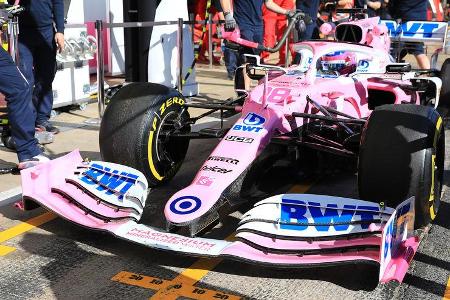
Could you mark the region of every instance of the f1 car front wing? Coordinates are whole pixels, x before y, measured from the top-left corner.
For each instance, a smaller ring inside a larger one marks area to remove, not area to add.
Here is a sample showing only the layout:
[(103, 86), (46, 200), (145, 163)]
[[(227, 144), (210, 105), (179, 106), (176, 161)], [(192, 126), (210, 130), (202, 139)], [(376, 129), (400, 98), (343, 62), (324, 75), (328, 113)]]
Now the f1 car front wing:
[[(21, 172), (24, 207), (30, 201), (36, 202), (67, 220), (87, 228), (109, 232), (123, 239), (157, 249), (171, 251), (181, 254), (206, 257), (219, 257), (281, 267), (300, 267), (361, 261), (381, 264), (379, 281), (384, 283), (393, 280), (401, 282), (417, 249), (420, 240), (413, 235), (414, 213), (414, 198), (408, 199), (394, 209), (370, 202), (360, 200), (319, 195), (297, 194), (284, 194), (271, 197), (259, 202), (248, 212), (244, 215), (236, 231), (236, 241), (228, 241), (204, 238), (192, 238), (168, 232), (137, 223), (142, 215), (147, 195), (147, 182), (143, 174), (136, 170), (116, 164), (103, 162), (83, 162), (78, 150), (62, 157)], [(186, 211), (197, 204), (194, 198), (178, 203), (177, 209)]]

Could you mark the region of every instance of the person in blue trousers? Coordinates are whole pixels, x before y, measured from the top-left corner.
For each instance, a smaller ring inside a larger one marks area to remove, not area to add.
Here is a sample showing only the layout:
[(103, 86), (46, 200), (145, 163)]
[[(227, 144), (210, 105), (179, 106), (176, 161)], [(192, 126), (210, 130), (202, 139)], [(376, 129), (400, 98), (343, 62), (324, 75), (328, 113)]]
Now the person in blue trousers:
[(299, 10), (303, 11), (303, 12), (311, 17), (311, 22), (308, 23), (310, 24), (306, 24), (306, 28), (303, 32), (299, 32), (298, 37), (300, 41), (312, 39), (314, 32), (317, 26), (317, 15), (319, 10), (320, 0), (296, 0), (296, 8)]
[[(399, 19), (403, 22), (414, 21), (427, 21), (427, 0), (390, 0), (390, 13), (394, 19)], [(414, 55), (420, 68), (423, 69), (430, 69), (430, 60), (426, 55), (424, 49), (424, 44), (420, 42), (415, 43), (410, 43), (409, 45), (405, 45), (404, 44), (405, 48), (401, 56), (406, 53)], [(400, 45), (401, 49), (403, 45)]]
[[(295, 11), (284, 9), (271, 0), (234, 0), (233, 5), (234, 9), (232, 13), (230, 0), (221, 0), (221, 4), (223, 9), (225, 21), (225, 30), (233, 30), (237, 26), (239, 27), (241, 36), (243, 39), (261, 44), (263, 43), (263, 34), (264, 26), (263, 28), (262, 8), (263, 4), (271, 11), (275, 12), (275, 13), (287, 15), (296, 13)], [(259, 55), (261, 51), (256, 49), (244, 49), (240, 56), (240, 60), (239, 64), (243, 64), (243, 53)]]
[[(230, 0), (221, 0), (220, 2), (222, 6), (225, 20), (225, 30), (230, 31), (234, 30), (236, 26), (240, 29), (240, 34), (243, 39), (261, 44), (263, 44), (263, 27), (262, 8), (263, 4), (271, 11), (288, 16), (295, 14), (295, 10), (288, 10), (281, 7), (272, 0), (234, 0), (232, 4)], [(245, 64), (245, 54), (259, 55), (261, 50), (243, 47), (239, 52), (238, 63), (239, 66)], [(250, 86), (250, 79), (244, 71), (243, 75), (245, 83), (245, 89), (248, 90)]]
[(64, 47), (64, 0), (21, 0), (19, 4), (25, 8), (19, 19), (19, 53), (20, 59), (19, 66), (29, 83), (33, 88), (33, 101), (36, 113), (36, 127), (42, 130), (48, 131), (55, 134), (59, 132), (58, 128), (52, 125), (49, 121), (53, 104), (53, 98), (52, 83), (54, 79), (56, 71), (56, 52), (58, 48), (61, 51)]
[(35, 120), (31, 98), (31, 87), (25, 78), (21, 73), (8, 53), (0, 46), (0, 92), (5, 96), (7, 103), (8, 117), (11, 129), (11, 133), (15, 143), (19, 162), (18, 168), (23, 169), (31, 167), (49, 160), (42, 152), (38, 145), (38, 141), (34, 138), (35, 130)]
[[(233, 80), (234, 78), (235, 72), (237, 68), (238, 54), (237, 52), (230, 49), (223, 44), (222, 45), (222, 50), (225, 64), (227, 71), (227, 75), (228, 79)], [(213, 0), (213, 4), (215, 8), (219, 11), (219, 19), (222, 21), (226, 20), (225, 19), (220, 1), (218, 0)]]

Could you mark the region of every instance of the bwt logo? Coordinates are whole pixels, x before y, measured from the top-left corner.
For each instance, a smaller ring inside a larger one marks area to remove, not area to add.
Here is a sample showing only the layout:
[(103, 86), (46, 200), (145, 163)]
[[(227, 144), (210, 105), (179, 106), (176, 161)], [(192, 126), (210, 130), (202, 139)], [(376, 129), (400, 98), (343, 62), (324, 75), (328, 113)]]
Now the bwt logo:
[(405, 37), (412, 37), (416, 35), (416, 34), (423, 35), (424, 38), (432, 38), (434, 33), (442, 26), (438, 23), (424, 22), (407, 22), (402, 24), (398, 24), (394, 21), (382, 21), (387, 27), (392, 37), (397, 37), (402, 34)]
[[(379, 215), (379, 208), (376, 206), (369, 206), (363, 205), (359, 206), (355, 205), (345, 205), (339, 210), (338, 204), (327, 204), (326, 208), (322, 208), (320, 203), (314, 202), (306, 202), (298, 200), (288, 199), (282, 199), (281, 212), (281, 223), (290, 223), (292, 224), (281, 224), (280, 227), (282, 229), (302, 231), (312, 227), (321, 232), (325, 232), (330, 230), (330, 226), (333, 226), (336, 231), (346, 231), (349, 227), (354, 215), (355, 216), (359, 216), (362, 222), (360, 225), (362, 229), (367, 229), (372, 221), (376, 221), (374, 217)], [(311, 216), (315, 224), (324, 224), (321, 226), (311, 226), (303, 225), (311, 222), (307, 215)], [(332, 225), (332, 223), (341, 223), (337, 225)], [(293, 224), (291, 223), (300, 223), (299, 225)]]
[(358, 63), (358, 69), (360, 70), (364, 70), (368, 69), (369, 65), (370, 65), (368, 61), (366, 60), (360, 60)]
[(243, 123), (247, 125), (251, 125), (255, 126), (264, 124), (265, 122), (265, 118), (256, 114), (252, 113), (249, 113), (245, 118), (243, 121)]
[[(111, 170), (110, 168), (97, 164), (92, 164), (92, 168), (89, 168), (83, 175), (80, 180), (85, 183), (91, 185), (99, 184), (96, 190), (101, 191), (107, 190), (105, 194), (110, 195), (114, 194), (112, 190), (116, 190), (119, 186), (123, 185), (123, 186), (118, 193), (125, 194), (136, 182), (136, 180), (139, 176), (130, 173), (122, 172), (118, 170)], [(120, 194), (119, 199), (121, 199), (124, 197)]]
[(233, 126), (233, 130), (250, 132), (255, 132), (257, 133), (259, 132), (264, 128), (259, 126), (265, 123), (265, 118), (257, 114), (253, 113), (248, 113), (246, 117), (244, 118), (243, 123), (246, 125), (235, 125)]

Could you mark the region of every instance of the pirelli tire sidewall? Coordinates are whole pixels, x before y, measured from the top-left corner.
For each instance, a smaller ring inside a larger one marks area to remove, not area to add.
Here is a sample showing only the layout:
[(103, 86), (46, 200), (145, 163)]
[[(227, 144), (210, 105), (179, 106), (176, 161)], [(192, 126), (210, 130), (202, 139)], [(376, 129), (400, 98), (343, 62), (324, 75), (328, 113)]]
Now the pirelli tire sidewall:
[[(143, 159), (146, 177), (148, 178), (150, 186), (157, 186), (173, 178), (181, 166), (183, 162), (189, 146), (189, 139), (184, 139), (170, 138), (165, 146), (161, 145), (161, 141), (160, 136), (163, 130), (163, 127), (167, 127), (170, 120), (179, 116), (183, 112), (182, 118), (185, 122), (189, 117), (187, 111), (183, 111), (183, 106), (186, 102), (182, 95), (178, 93), (169, 97), (166, 95), (160, 97), (153, 107), (148, 111), (149, 121), (146, 125), (143, 147), (142, 146), (140, 155)], [(165, 147), (164, 151), (170, 152), (175, 164), (169, 168), (166, 164), (161, 161), (161, 152), (163, 147)]]
[[(101, 156), (103, 160), (129, 166), (143, 172), (148, 180), (150, 187), (155, 187), (169, 180), (175, 175), (182, 163), (186, 154), (189, 143), (189, 139), (170, 139), (167, 145), (171, 154), (175, 156), (175, 162), (169, 165), (162, 163), (157, 154), (159, 144), (156, 134), (161, 127), (163, 120), (167, 120), (168, 116), (174, 117), (182, 114), (182, 120), (187, 120), (190, 114), (182, 108), (186, 100), (177, 90), (153, 83), (132, 83), (124, 86), (113, 96), (105, 111), (100, 128), (99, 139)], [(190, 126), (185, 126), (184, 131), (190, 132)]]
[(435, 218), (438, 210), (441, 196), (445, 149), (445, 138), (442, 117), (431, 107), (406, 104), (402, 105), (384, 105), (376, 108), (369, 118), (362, 135), (358, 164), (358, 188), (361, 199), (376, 202), (383, 202), (390, 207), (394, 207), (411, 196), (415, 196), (415, 227), (419, 228), (425, 226)]
[(439, 209), (443, 185), (445, 155), (445, 129), (443, 120), (440, 116), (436, 121), (435, 139), (434, 139), (432, 148), (428, 148), (426, 154), (425, 161), (431, 165), (425, 169), (425, 177), (430, 183), (424, 187), (429, 186), (429, 190), (424, 190), (425, 197), (428, 197), (428, 202), (422, 203), (423, 215), (424, 215), (423, 226), (435, 219)]

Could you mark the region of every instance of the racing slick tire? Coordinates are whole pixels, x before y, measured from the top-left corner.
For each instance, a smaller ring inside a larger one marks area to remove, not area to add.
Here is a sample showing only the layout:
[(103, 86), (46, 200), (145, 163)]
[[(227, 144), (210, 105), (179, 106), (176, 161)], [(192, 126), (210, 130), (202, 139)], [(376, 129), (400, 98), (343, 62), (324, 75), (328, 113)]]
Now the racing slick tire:
[(189, 146), (189, 138), (175, 138), (169, 135), (174, 132), (189, 133), (191, 127), (184, 122), (190, 117), (184, 106), (185, 99), (177, 90), (157, 84), (151, 83), (131, 83), (121, 88), (112, 98), (106, 109), (101, 123), (99, 136), (100, 150), (103, 160), (126, 165), (137, 169), (145, 174), (150, 187), (155, 187), (170, 180), (177, 172), (181, 166)]
[(415, 195), (415, 228), (423, 227), (435, 218), (439, 207), (442, 188), (445, 148), (445, 138), (442, 118), (433, 107), (405, 104), (400, 105), (383, 105), (378, 107), (373, 111), (366, 124), (362, 134), (358, 165), (358, 186), (360, 198), (368, 201), (383, 202), (386, 206), (395, 208), (398, 204), (410, 197)]
[(440, 77), (442, 81), (442, 85), (440, 95), (439, 102), (439, 106), (442, 106), (446, 108), (450, 108), (450, 85), (448, 84), (450, 81), (450, 59), (446, 59), (442, 65), (440, 73)]

